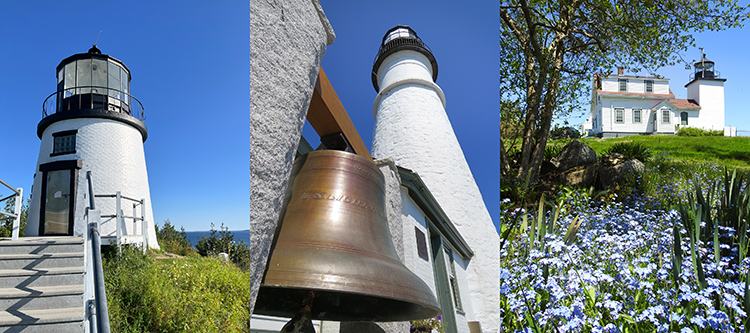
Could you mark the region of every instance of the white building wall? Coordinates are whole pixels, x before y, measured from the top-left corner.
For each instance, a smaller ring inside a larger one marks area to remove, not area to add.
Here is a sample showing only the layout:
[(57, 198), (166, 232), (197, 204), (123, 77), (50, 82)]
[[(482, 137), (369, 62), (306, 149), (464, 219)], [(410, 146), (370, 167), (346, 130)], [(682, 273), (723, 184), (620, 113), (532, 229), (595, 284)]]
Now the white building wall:
[[(115, 194), (118, 190), (125, 196), (138, 199), (145, 198), (146, 202), (145, 208), (149, 246), (158, 248), (155, 232), (142, 137), (137, 129), (119, 121), (97, 118), (77, 118), (55, 122), (45, 129), (42, 138), (34, 180), (32, 200), (30, 205), (27, 229), (27, 235), (32, 236), (38, 234), (40, 215), (42, 183), (43, 174), (39, 170), (39, 165), (55, 161), (82, 160), (82, 168), (78, 170), (78, 181), (76, 187), (74, 222), (74, 235), (83, 235), (86, 229), (85, 212), (89, 205), (88, 186), (86, 175), (87, 171), (92, 171), (93, 186), (95, 194)], [(53, 150), (53, 133), (77, 129), (76, 140), (76, 152), (72, 154), (50, 156)], [(116, 214), (116, 204), (114, 198), (97, 198), (95, 202), (102, 215)], [(115, 218), (103, 218), (99, 233), (103, 236), (114, 236), (116, 232)], [(126, 220), (124, 235), (141, 234), (141, 225), (139, 221), (134, 231), (132, 220)], [(122, 204), (125, 215), (132, 216), (132, 204)], [(141, 211), (139, 206), (136, 214), (140, 215)]]
[[(408, 62), (401, 65), (389, 67), (389, 73), (383, 73), (383, 65), (378, 72), (381, 91), (375, 100), (376, 120), (371, 154), (376, 158), (392, 157), (396, 164), (412, 170), (418, 173), (455, 226), (476, 254), (469, 264), (468, 271), (469, 289), (466, 294), (470, 295), (475, 317), (468, 320), (479, 320), (485, 332), (499, 332), (499, 238), (445, 111), (442, 91), (430, 79), (410, 77), (409, 73), (418, 73), (430, 67), (426, 63), (419, 65), (413, 62)], [(387, 58), (384, 63), (395, 61)], [(417, 67), (408, 70), (408, 66)]]
[[(653, 132), (653, 126), (651, 108), (659, 101), (651, 99), (621, 98), (614, 98), (602, 97), (603, 130), (607, 132), (640, 133), (649, 133)], [(640, 123), (633, 122), (633, 110), (641, 108), (641, 119)], [(616, 109), (623, 108), (623, 123), (616, 123)]]
[(653, 90), (652, 94), (669, 94), (669, 79), (643, 78), (627, 77), (613, 76), (609, 76), (608, 78), (602, 79), (602, 91), (619, 92), (619, 79), (625, 79), (628, 81), (627, 88), (627, 92), (636, 93), (646, 93), (646, 81), (648, 80), (653, 81)]
[[(402, 214), (404, 230), (404, 265), (408, 268), (423, 280), (431, 289), (433, 295), (437, 295), (437, 291), (435, 285), (434, 272), (432, 267), (431, 250), (431, 244), (424, 214), (408, 195), (408, 190), (402, 187)], [(424, 234), (428, 252), (427, 260), (419, 257), (417, 248), (415, 227), (419, 229)]]

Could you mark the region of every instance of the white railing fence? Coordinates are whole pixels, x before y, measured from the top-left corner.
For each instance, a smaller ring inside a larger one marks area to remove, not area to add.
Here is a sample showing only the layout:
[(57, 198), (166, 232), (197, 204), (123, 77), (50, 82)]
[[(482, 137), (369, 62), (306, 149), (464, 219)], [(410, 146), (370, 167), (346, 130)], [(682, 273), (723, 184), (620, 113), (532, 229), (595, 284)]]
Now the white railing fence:
[(15, 199), (14, 208), (14, 212), (12, 213), (4, 211), (3, 208), (0, 208), (0, 215), (5, 215), (10, 217), (14, 219), (13, 221), (12, 234), (11, 233), (12, 240), (17, 240), (19, 236), (19, 232), (21, 213), (23, 194), (23, 189), (19, 187), (20, 188), (14, 188), (1, 179), (0, 178), (0, 183), (15, 193), (0, 199), (0, 204), (5, 201), (11, 199)]

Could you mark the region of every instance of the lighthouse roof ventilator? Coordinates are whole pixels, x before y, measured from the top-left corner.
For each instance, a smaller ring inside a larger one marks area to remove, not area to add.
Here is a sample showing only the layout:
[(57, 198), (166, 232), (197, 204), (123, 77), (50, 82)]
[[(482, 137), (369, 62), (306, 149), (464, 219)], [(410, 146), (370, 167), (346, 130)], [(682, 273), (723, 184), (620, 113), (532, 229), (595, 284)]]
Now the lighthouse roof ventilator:
[[(417, 173), (450, 219), (475, 253), (467, 267), (470, 303), (465, 306), (466, 314), (455, 314), (467, 322), (478, 321), (486, 332), (499, 332), (499, 237), (491, 219), (445, 110), (446, 100), (444, 93), (436, 83), (438, 71), (437, 63), (432, 52), (409, 26), (399, 25), (388, 30), (383, 38), (372, 68), (372, 83), (377, 93), (373, 107), (375, 121), (371, 153), (374, 158), (393, 158), (396, 165), (409, 169)], [(413, 232), (413, 226), (404, 229), (404, 233)]]
[(44, 100), (42, 117), (37, 127), (37, 134), (41, 142), (35, 174), (26, 232), (27, 236), (84, 235), (86, 222), (86, 211), (89, 206), (89, 193), (87, 174), (91, 173), (96, 206), (102, 215), (100, 230), (104, 242), (114, 241), (117, 234), (123, 242), (140, 242), (145, 231), (148, 246), (158, 248), (155, 233), (143, 144), (147, 138), (143, 105), (130, 92), (131, 71), (123, 62), (101, 52), (95, 45), (85, 53), (76, 54), (62, 60), (56, 68), (57, 89)]

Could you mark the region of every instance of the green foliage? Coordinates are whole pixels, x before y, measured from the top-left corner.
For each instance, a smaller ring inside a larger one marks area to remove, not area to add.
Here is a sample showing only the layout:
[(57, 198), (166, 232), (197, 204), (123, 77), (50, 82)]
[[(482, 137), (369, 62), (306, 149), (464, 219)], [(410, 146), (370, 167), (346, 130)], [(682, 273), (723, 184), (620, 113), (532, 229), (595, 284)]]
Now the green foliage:
[[(6, 215), (0, 214), (0, 238), (5, 237), (12, 237), (13, 223), (14, 219)], [(30, 197), (28, 197), (25, 203), (22, 204), (21, 211), (21, 216), (19, 226), (19, 237), (25, 236), (25, 232), (29, 206), (30, 201)], [(10, 198), (5, 201), (5, 206), (4, 211), (7, 212), (11, 212), (11, 213), (15, 211), (15, 198)]]
[(642, 162), (646, 162), (650, 159), (651, 155), (649, 148), (644, 145), (640, 143), (634, 142), (622, 142), (614, 144), (605, 150), (605, 154), (618, 153), (624, 155), (625, 157), (637, 159)]
[(708, 130), (700, 128), (687, 127), (683, 127), (678, 130), (677, 135), (680, 136), (698, 137), (711, 136), (724, 136), (723, 130)]
[(249, 273), (244, 273), (232, 265), (227, 265), (214, 258), (194, 258), (161, 260), (142, 255), (139, 249), (125, 245), (120, 256), (113, 250), (105, 251), (103, 263), (111, 328), (113, 332), (248, 332), (250, 323), (249, 300)]
[(432, 332), (433, 329), (441, 333), (446, 333), (440, 316), (437, 317), (426, 319), (411, 321), (410, 324), (411, 328), (411, 332), (423, 332), (427, 333)]
[(184, 256), (191, 254), (193, 252), (189, 245), (189, 242), (183, 226), (180, 232), (177, 231), (171, 223), (169, 219), (166, 219), (163, 227), (155, 226), (157, 238), (160, 248), (164, 251)]
[(204, 236), (200, 239), (196, 245), (196, 251), (202, 256), (218, 256), (220, 252), (227, 253), (230, 259), (234, 264), (243, 269), (248, 269), (250, 264), (249, 260), (249, 249), (243, 240), (234, 241), (232, 233), (222, 224), (218, 233), (213, 223), (211, 223), (210, 235), (208, 237)]
[(545, 147), (544, 160), (545, 161), (549, 161), (553, 158), (562, 150), (563, 146), (559, 145), (548, 145)]

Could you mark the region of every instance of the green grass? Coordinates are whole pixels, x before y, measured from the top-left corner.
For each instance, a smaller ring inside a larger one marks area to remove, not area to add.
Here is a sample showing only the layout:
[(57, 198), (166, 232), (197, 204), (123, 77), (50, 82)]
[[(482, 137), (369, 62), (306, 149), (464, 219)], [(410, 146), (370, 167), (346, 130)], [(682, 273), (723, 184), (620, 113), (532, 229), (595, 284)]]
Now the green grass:
[(138, 249), (124, 247), (122, 256), (111, 253), (105, 254), (104, 271), (108, 306), (112, 332), (248, 332), (250, 319), (249, 308), (249, 272), (243, 272), (230, 263), (225, 263), (215, 258), (205, 257), (162, 259), (156, 259), (153, 253), (146, 256), (141, 255)]
[[(649, 148), (654, 156), (663, 152), (676, 161), (691, 164), (714, 163), (732, 168), (750, 169), (750, 137), (718, 137), (714, 136), (698, 137), (690, 137), (667, 135), (654, 135), (652, 136), (630, 136), (623, 138), (606, 139), (586, 138), (580, 139), (601, 155), (611, 146), (620, 142), (634, 142), (639, 143)], [(564, 145), (568, 141), (552, 141), (552, 145)]]

